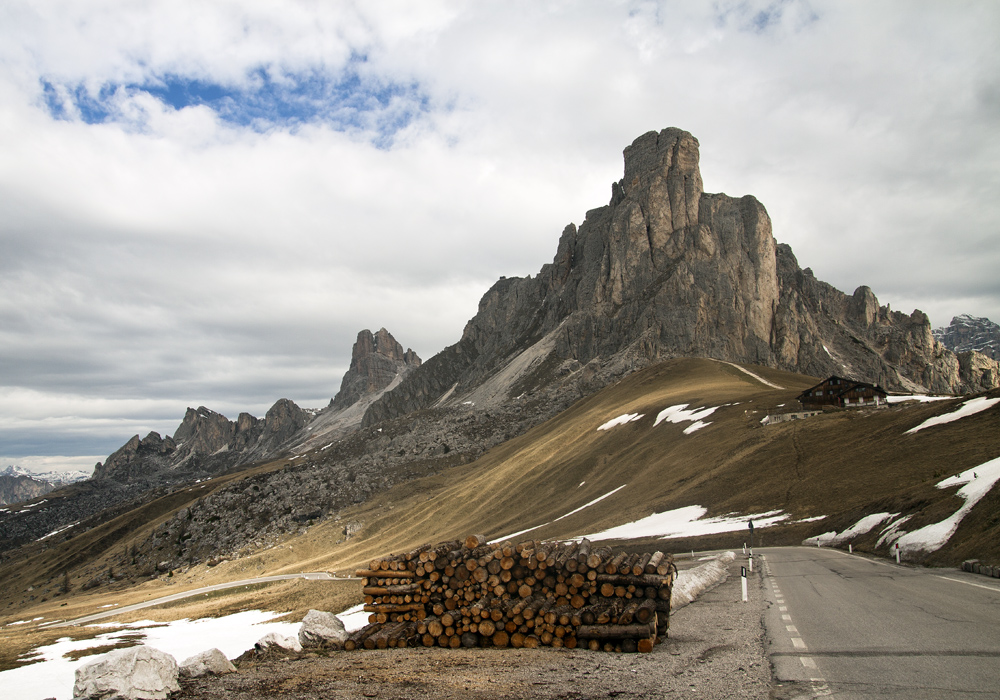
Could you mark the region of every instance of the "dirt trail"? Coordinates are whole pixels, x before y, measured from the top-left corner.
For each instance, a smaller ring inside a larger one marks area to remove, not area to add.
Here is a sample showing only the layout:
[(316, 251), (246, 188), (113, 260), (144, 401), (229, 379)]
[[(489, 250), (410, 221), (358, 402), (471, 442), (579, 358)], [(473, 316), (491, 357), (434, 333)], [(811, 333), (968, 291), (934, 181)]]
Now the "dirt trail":
[(670, 637), (648, 654), (618, 654), (564, 649), (508, 650), (484, 649), (462, 650), (426, 649), (338, 652), (306, 658), (262, 661), (220, 678), (182, 681), (182, 691), (177, 699), (321, 698), (335, 700), (359, 698), (468, 698), (480, 700), (496, 698), (651, 698), (676, 697), (768, 699), (771, 688), (771, 673), (764, 646), (763, 612), (765, 604), (758, 573), (751, 574), (749, 603), (741, 603), (740, 567), (743, 561), (740, 557), (729, 566), (730, 577), (694, 603), (672, 614)]

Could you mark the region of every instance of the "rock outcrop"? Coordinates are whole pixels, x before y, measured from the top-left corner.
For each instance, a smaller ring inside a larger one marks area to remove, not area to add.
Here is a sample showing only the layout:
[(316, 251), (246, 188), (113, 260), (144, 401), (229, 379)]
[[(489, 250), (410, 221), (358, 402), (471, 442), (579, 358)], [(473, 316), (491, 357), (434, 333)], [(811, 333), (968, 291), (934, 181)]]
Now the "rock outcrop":
[(360, 331), (353, 347), (351, 363), (343, 379), (340, 390), (331, 402), (331, 406), (336, 409), (344, 409), (355, 403), (363, 397), (383, 390), (411, 369), (420, 366), (421, 360), (412, 349), (403, 350), (402, 346), (385, 328), (381, 328), (377, 333), (373, 334), (367, 329)]
[(56, 486), (46, 481), (34, 478), (24, 473), (20, 473), (10, 467), (0, 473), (0, 505), (6, 505), (24, 502), (36, 498), (52, 491)]
[(952, 318), (950, 326), (933, 329), (934, 338), (954, 353), (977, 352), (994, 361), (1000, 361), (1000, 325), (984, 317), (977, 317), (967, 314), (963, 314)]
[(315, 610), (309, 610), (303, 619), (298, 635), (298, 640), (302, 648), (317, 647), (333, 643), (342, 645), (347, 639), (348, 634), (341, 620), (332, 613)]
[(179, 667), (179, 676), (187, 678), (199, 678), (211, 675), (221, 675), (236, 672), (236, 668), (220, 649), (214, 648), (202, 652), (184, 660)]
[(166, 699), (171, 692), (181, 691), (178, 682), (179, 669), (175, 659), (170, 655), (149, 646), (142, 645), (110, 652), (76, 669), (73, 693), (74, 698), (101, 698), (120, 697), (128, 700), (147, 699)]
[(543, 344), (549, 366), (577, 368), (596, 360), (603, 365), (626, 362), (636, 365), (676, 356), (700, 356), (769, 366), (819, 376), (837, 373), (884, 384), (887, 388), (959, 393), (981, 389), (990, 379), (966, 374), (956, 355), (934, 341), (927, 316), (918, 310), (907, 316), (880, 305), (868, 286), (846, 295), (799, 268), (789, 246), (776, 244), (765, 207), (754, 198), (704, 193), (699, 168), (699, 143), (690, 133), (674, 128), (642, 135), (624, 150), (624, 178), (613, 185), (609, 204), (588, 212), (581, 227), (566, 226), (553, 260), (534, 277), (501, 279), (482, 298), (477, 315), (468, 323), (460, 341), (424, 363), (367, 410), (365, 426), (425, 407), (457, 400), (511, 366), (517, 356)]
[(280, 399), (268, 411), (263, 420), (242, 412), (235, 422), (203, 406), (197, 409), (189, 408), (173, 437), (151, 432), (141, 440), (137, 434), (104, 462), (96, 464), (93, 479), (127, 483), (140, 481), (157, 482), (212, 475), (231, 467), (261, 459), (277, 456), (283, 446), (312, 420), (314, 414), (299, 407), (289, 399)]

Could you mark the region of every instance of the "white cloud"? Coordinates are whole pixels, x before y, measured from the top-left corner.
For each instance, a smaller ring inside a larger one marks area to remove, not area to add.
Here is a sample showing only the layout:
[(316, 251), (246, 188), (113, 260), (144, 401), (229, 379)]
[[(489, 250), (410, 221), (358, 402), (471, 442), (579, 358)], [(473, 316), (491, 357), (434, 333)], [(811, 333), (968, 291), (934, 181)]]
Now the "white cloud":
[[(108, 3), (6, 3), (0, 14), (0, 299), (0, 385), (33, 393), (36, 408), (70, 394), (86, 402), (150, 399), (181, 407), (203, 403), (223, 412), (263, 409), (282, 395), (315, 406), (336, 392), (358, 329), (384, 327), (425, 358), (458, 339), (480, 296), (498, 276), (533, 274), (552, 257), (562, 227), (608, 201), (611, 182), (621, 177), (621, 150), (644, 131), (679, 125), (699, 137), (706, 189), (758, 196), (773, 217), (775, 238), (792, 245), (802, 265), (847, 292), (864, 283), (900, 311), (922, 308), (937, 326), (964, 312), (1000, 319), (998, 168), (1000, 160), (1000, 53), (992, 35), (1000, 11), (992, 4), (793, 2), (648, 2), (535, 4), (427, 2), (362, 4), (154, 2)], [(353, 75), (355, 94), (330, 110), (354, 110), (352, 119), (238, 124), (206, 104), (174, 109), (140, 87), (164, 86), (172, 77), (251, 92), (268, 83), (290, 90), (311, 74), (328, 86)], [(83, 98), (100, 100), (109, 117), (90, 125), (77, 117)], [(399, 87), (398, 96), (363, 104), (379, 88)], [(24, 407), (6, 405), (0, 419), (17, 418)], [(121, 406), (106, 405), (103, 417), (113, 422)]]

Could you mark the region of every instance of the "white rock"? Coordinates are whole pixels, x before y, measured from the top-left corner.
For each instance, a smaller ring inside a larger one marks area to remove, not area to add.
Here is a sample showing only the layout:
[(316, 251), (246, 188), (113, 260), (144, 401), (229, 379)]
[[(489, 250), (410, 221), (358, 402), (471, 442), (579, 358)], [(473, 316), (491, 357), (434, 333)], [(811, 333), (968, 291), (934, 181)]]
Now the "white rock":
[(178, 677), (179, 669), (173, 656), (151, 647), (142, 645), (110, 652), (76, 669), (73, 697), (82, 697), (116, 695), (130, 700), (143, 699), (165, 699), (170, 692), (179, 691)]
[(298, 640), (294, 637), (285, 636), (275, 632), (271, 632), (258, 640), (255, 645), (259, 649), (263, 649), (269, 646), (276, 646), (287, 651), (302, 652), (302, 647)]
[(298, 635), (298, 640), (303, 647), (318, 646), (326, 642), (336, 642), (342, 644), (347, 640), (348, 634), (342, 621), (335, 614), (316, 610), (309, 610), (302, 622)]
[(208, 675), (220, 675), (235, 672), (236, 668), (226, 657), (221, 650), (215, 648), (202, 652), (183, 661), (180, 666), (180, 675), (184, 677), (196, 678)]

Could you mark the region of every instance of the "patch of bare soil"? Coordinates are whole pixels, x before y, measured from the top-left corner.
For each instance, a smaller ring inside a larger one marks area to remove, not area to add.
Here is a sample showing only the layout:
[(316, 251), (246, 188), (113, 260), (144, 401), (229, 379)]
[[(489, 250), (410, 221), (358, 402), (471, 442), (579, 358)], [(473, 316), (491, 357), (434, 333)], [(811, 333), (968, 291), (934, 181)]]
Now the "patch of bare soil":
[(530, 650), (409, 648), (350, 652), (324, 652), (244, 663), (236, 674), (206, 679), (182, 680), (178, 699), (200, 699), (319, 698), (334, 700), (362, 698), (398, 699), (420, 697), (433, 699), (456, 698), (552, 699), (693, 697), (711, 699), (766, 699), (771, 691), (771, 673), (764, 646), (763, 599), (759, 574), (751, 574), (749, 603), (741, 603), (740, 560), (730, 566), (730, 577), (695, 603), (672, 614), (670, 635), (649, 654), (621, 654), (549, 648)]

